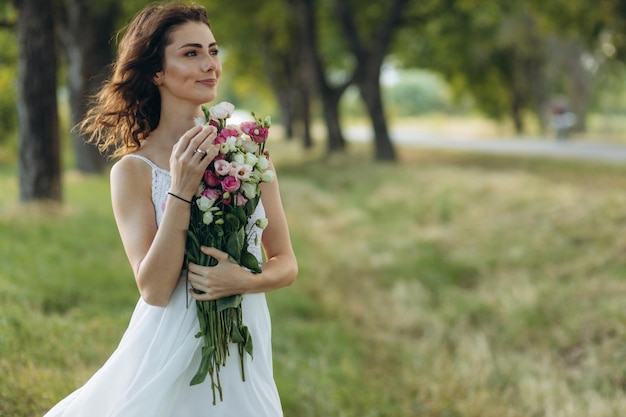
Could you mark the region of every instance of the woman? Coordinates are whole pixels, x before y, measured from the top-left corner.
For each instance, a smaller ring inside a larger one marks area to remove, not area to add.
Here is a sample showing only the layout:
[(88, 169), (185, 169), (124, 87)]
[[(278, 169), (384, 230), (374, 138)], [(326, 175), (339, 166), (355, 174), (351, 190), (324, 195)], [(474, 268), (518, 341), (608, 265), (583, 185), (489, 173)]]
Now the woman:
[[(188, 271), (182, 271), (186, 234), (190, 218), (190, 201), (198, 189), (204, 170), (220, 150), (214, 143), (216, 128), (194, 126), (194, 118), (202, 115), (201, 105), (215, 99), (218, 80), (222, 71), (218, 47), (209, 25), (205, 10), (199, 6), (170, 5), (148, 6), (130, 23), (120, 43), (112, 78), (103, 85), (96, 102), (81, 127), (102, 150), (116, 147), (115, 156), (121, 156), (111, 170), (112, 205), (119, 232), (141, 296), (125, 333), (116, 351), (88, 382), (49, 411), (46, 417), (154, 416), (281, 416), (282, 412), (272, 372), (270, 321), (264, 293), (291, 284), (297, 275), (297, 265), (276, 181), (262, 184), (261, 204), (251, 219), (266, 217), (269, 225), (262, 231), (257, 229), (267, 259), (260, 274), (254, 274), (229, 261), (228, 255), (214, 248), (201, 249), (219, 261), (213, 268), (189, 263)], [(242, 381), (239, 360), (235, 353), (220, 372), (224, 400), (212, 405), (211, 381), (189, 386), (200, 362), (202, 339), (194, 337), (199, 328), (194, 304), (185, 302), (189, 295), (197, 300), (217, 299), (234, 294), (243, 294), (243, 319), (250, 331), (254, 345), (254, 360), (245, 354), (246, 381)], [(258, 244), (251, 249), (260, 260), (261, 250)]]

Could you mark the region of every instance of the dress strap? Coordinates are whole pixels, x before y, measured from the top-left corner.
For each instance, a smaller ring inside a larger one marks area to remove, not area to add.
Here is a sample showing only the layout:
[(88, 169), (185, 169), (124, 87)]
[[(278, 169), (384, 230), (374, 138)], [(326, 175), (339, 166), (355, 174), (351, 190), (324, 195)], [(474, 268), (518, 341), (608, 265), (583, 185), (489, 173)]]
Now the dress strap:
[(143, 156), (135, 154), (128, 154), (127, 157), (130, 157), (138, 159), (143, 161), (147, 164), (152, 168), (155, 169), (161, 169), (161, 168), (157, 166), (157, 165), (147, 158)]

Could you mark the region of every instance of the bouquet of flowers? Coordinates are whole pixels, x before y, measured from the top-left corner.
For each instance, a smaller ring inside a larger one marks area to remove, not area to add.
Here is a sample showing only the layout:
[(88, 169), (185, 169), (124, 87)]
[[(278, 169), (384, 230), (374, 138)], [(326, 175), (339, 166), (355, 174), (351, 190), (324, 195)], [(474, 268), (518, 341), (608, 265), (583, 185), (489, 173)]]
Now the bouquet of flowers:
[[(196, 120), (196, 124), (210, 124), (217, 127), (218, 135), (214, 142), (220, 144), (220, 153), (209, 165), (192, 203), (191, 216), (186, 247), (186, 261), (213, 267), (218, 261), (200, 251), (201, 246), (215, 247), (229, 254), (231, 261), (257, 273), (262, 272), (257, 259), (248, 249), (249, 243), (258, 237), (252, 235), (254, 225), (262, 229), (267, 225), (267, 219), (260, 219), (250, 225), (248, 220), (255, 210), (260, 200), (260, 183), (274, 181), (274, 172), (268, 169), (269, 163), (265, 145), (271, 123), (269, 116), (262, 120), (252, 113), (254, 120), (235, 125), (227, 124), (234, 111), (234, 106), (226, 101), (208, 109), (203, 106), (204, 120)], [(242, 322), (242, 295), (234, 295), (213, 301), (196, 301), (200, 330), (196, 336), (204, 339), (201, 364), (189, 385), (201, 384), (209, 373), (211, 380), (214, 406), (216, 402), (216, 388), (222, 401), (223, 395), (219, 375), (220, 367), (225, 366), (230, 342), (238, 345), (243, 380), (245, 381), (244, 356), (246, 352), (252, 357), (253, 345), (249, 330)]]

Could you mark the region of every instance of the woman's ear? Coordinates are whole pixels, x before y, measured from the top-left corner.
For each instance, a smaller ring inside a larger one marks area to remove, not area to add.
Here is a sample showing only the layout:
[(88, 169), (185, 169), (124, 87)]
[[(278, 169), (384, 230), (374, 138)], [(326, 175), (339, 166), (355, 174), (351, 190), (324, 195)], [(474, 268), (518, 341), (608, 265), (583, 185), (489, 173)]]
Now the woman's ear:
[(156, 73), (153, 78), (153, 81), (156, 86), (160, 86), (163, 82), (163, 73), (160, 71)]

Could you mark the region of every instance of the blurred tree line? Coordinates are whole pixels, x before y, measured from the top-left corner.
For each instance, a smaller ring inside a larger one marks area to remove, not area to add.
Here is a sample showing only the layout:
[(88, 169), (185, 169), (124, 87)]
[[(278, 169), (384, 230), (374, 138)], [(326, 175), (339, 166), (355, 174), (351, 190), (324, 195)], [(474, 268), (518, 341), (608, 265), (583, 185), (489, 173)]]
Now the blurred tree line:
[[(264, 0), (239, 0), (224, 6), (222, 2), (197, 0), (208, 9), (212, 28), (226, 56), (227, 68), (226, 84), (235, 89), (241, 84), (256, 85), (261, 92), (265, 79), (280, 110), (280, 118), (288, 137), (299, 137), (306, 148), (313, 145), (311, 124), (318, 113), (325, 122), (328, 152), (340, 151), (347, 146), (341, 128), (341, 100), (348, 88), (358, 91), (365, 112), (373, 127), (375, 157), (379, 160), (394, 160), (396, 155), (389, 136), (387, 116), (380, 79), (383, 65), (390, 62), (399, 67), (427, 69), (444, 77), (457, 97), (471, 96), (476, 106), (490, 118), (512, 120), (516, 130), (522, 134), (530, 114), (543, 129), (547, 126), (555, 97), (565, 98), (578, 117), (577, 129), (585, 129), (586, 117), (598, 83), (613, 70), (619, 77), (625, 53), (626, 2), (619, 0), (514, 0)], [(68, 92), (72, 126), (82, 118), (90, 96), (105, 78), (115, 50), (115, 33), (148, 1), (134, 0), (0, 0), (0, 104), (0, 127), (5, 133), (17, 129), (20, 176), (20, 200), (61, 199), (59, 130), (57, 96), (60, 85)], [(93, 147), (84, 145), (84, 137), (73, 137), (77, 168), (83, 172), (100, 172), (106, 163)]]

